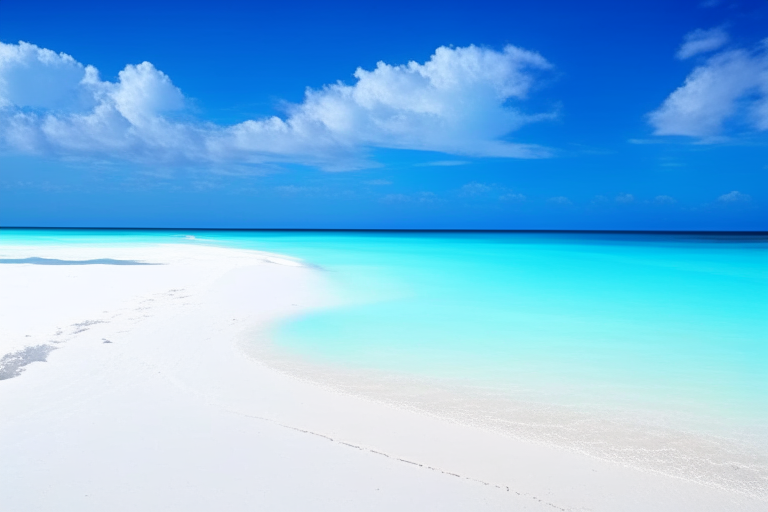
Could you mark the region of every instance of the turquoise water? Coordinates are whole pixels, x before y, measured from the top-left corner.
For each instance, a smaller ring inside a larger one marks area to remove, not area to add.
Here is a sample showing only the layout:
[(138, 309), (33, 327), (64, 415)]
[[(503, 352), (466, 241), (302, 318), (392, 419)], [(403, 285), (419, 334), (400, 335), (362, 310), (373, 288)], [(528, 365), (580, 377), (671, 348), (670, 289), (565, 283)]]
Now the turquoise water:
[[(681, 431), (692, 428), (735, 441), (749, 439), (750, 450), (763, 450), (768, 414), (768, 237), (756, 235), (700, 235), (508, 233), (368, 233), (364, 232), (50, 231), (2, 230), (1, 244), (63, 242), (77, 244), (184, 242), (256, 249), (293, 255), (319, 267), (344, 300), (342, 306), (312, 312), (275, 327), (271, 342), (279, 352), (322, 367), (395, 375), (468, 391), (474, 409), (482, 408), (488, 395), (518, 403), (565, 407), (570, 411), (611, 411)], [(472, 413), (501, 421), (503, 410), (521, 410), (494, 402), (494, 411)], [(765, 485), (762, 473), (750, 485)]]
[(601, 388), (607, 399), (646, 401), (705, 412), (764, 420), (768, 415), (764, 397), (768, 396), (768, 238), (763, 236), (493, 233), (431, 233), (171, 231), (3, 230), (0, 243), (128, 244), (169, 242), (210, 243), (290, 254), (322, 267), (348, 300), (346, 306), (307, 315), (281, 326), (274, 340), (278, 346), (321, 362), (471, 381), (484, 385), (512, 386), (520, 391), (545, 392), (553, 399), (572, 400), (576, 395), (591, 396)]
[[(694, 238), (609, 236), (460, 234), (456, 235), (404, 236), (337, 235), (315, 239), (334, 247), (301, 251), (301, 256), (342, 274), (338, 280), (363, 301), (336, 310), (318, 312), (289, 323), (277, 332), (277, 344), (328, 362), (448, 378), (472, 380), (484, 385), (509, 386), (521, 391), (543, 391), (553, 399), (593, 398), (597, 389), (610, 400), (633, 400), (744, 417), (765, 417), (764, 402), (768, 388), (768, 247), (763, 243)], [(357, 282), (362, 274), (378, 276)]]

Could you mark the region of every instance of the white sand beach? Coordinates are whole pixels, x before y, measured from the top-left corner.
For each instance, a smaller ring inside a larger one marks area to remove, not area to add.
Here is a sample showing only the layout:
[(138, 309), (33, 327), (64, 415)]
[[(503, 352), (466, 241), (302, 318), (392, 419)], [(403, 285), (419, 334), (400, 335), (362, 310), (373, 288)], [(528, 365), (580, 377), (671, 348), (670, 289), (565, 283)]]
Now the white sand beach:
[(692, 482), (633, 469), (574, 452), (519, 439), (346, 393), (274, 368), (242, 348), (245, 338), (277, 321), (309, 309), (330, 306), (336, 301), (321, 271), (288, 256), (186, 244), (138, 247), (1, 246), (0, 259), (42, 258), (69, 261), (105, 259), (151, 263), (155, 265), (105, 264), (76, 265), (20, 263), (0, 264), (0, 357), (5, 356), (0, 388), (0, 508), (5, 511), (168, 511), (314, 510), (735, 511), (764, 510), (766, 503)]

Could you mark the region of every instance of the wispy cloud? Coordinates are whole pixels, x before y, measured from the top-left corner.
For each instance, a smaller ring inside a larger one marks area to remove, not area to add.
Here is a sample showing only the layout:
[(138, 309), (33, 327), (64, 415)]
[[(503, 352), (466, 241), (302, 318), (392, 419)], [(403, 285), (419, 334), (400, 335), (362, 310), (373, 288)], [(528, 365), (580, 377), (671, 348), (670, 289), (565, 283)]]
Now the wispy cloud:
[(726, 122), (760, 131), (768, 130), (768, 42), (762, 41), (754, 51), (740, 49), (723, 51), (712, 56), (702, 65), (695, 68), (687, 77), (684, 84), (670, 94), (660, 107), (649, 114), (649, 122), (654, 128), (654, 135), (678, 135), (698, 138), (700, 142), (711, 143), (724, 140), (724, 126)]
[(654, 202), (658, 204), (666, 205), (673, 204), (677, 202), (673, 197), (666, 195), (659, 195), (655, 197)]
[(674, 168), (685, 167), (687, 164), (671, 160), (663, 159), (662, 160), (659, 164), (661, 167)]
[(514, 202), (522, 202), (527, 200), (526, 196), (520, 193), (509, 192), (504, 194), (499, 197), (499, 200), (503, 201)]
[(635, 200), (634, 196), (631, 194), (627, 193), (625, 194), (621, 194), (615, 197), (615, 201), (618, 203), (626, 204), (634, 202)]
[(486, 193), (492, 190), (492, 187), (486, 184), (482, 183), (475, 182), (471, 182), (462, 186), (461, 191), (461, 195), (466, 196), (478, 196)]
[(66, 157), (116, 158), (149, 163), (177, 162), (208, 165), (222, 163), (255, 164), (292, 162), (333, 170), (352, 170), (374, 165), (367, 157), (367, 148), (390, 148), (431, 151), (477, 157), (540, 158), (549, 156), (549, 150), (538, 145), (509, 142), (509, 134), (524, 125), (552, 118), (552, 113), (527, 113), (524, 108), (526, 98), (540, 76), (553, 66), (539, 54), (509, 45), (500, 51), (472, 46), (460, 48), (439, 47), (427, 62), (392, 65), (380, 61), (374, 70), (357, 69), (353, 86), (338, 82), (316, 90), (308, 89), (302, 103), (288, 106), (285, 116), (256, 119), (229, 126), (190, 120), (186, 108), (187, 100), (171, 78), (148, 62), (124, 67), (115, 82), (101, 80), (97, 68), (83, 65), (70, 56), (22, 42), (15, 44), (0, 44), (0, 147), (9, 150)]
[(316, 190), (313, 188), (304, 186), (288, 185), (281, 185), (273, 188), (277, 191), (283, 193), (290, 194), (307, 193), (305, 192)]
[(437, 161), (433, 161), (420, 164), (422, 166), (435, 166), (442, 167), (459, 166), (469, 164), (470, 162), (462, 160), (441, 160)]
[(387, 194), (381, 198), (381, 202), (388, 203), (433, 203), (438, 197), (432, 192), (421, 192), (416, 194), (404, 194), (400, 193), (396, 194)]
[(560, 205), (571, 205), (572, 203), (567, 197), (563, 196), (558, 196), (548, 199), (549, 204), (550, 203)]
[(684, 60), (696, 55), (713, 51), (719, 49), (728, 42), (729, 38), (728, 33), (719, 27), (707, 30), (697, 29), (685, 35), (684, 41), (676, 55), (677, 59)]
[(367, 185), (378, 186), (387, 186), (392, 184), (394, 182), (387, 180), (380, 179), (376, 179), (374, 180), (370, 180), (363, 182), (363, 183)]
[(699, 7), (704, 8), (712, 8), (717, 6), (721, 4), (723, 0), (703, 0), (699, 5)]
[(747, 194), (744, 194), (738, 191), (734, 191), (722, 195), (717, 198), (717, 201), (723, 203), (731, 203), (748, 202), (751, 200), (751, 196)]

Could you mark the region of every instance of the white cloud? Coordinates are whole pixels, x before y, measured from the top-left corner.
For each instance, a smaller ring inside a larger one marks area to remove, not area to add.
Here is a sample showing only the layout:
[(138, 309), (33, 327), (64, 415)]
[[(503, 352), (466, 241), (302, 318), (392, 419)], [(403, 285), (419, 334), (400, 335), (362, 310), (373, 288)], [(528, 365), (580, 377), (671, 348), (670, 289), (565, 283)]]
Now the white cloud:
[(686, 79), (684, 84), (672, 93), (657, 110), (649, 114), (649, 120), (654, 129), (654, 135), (679, 135), (699, 138), (706, 142), (716, 141), (723, 132), (725, 123), (732, 122), (738, 125), (745, 125), (757, 130), (768, 130), (768, 44), (764, 40), (754, 52), (739, 49), (720, 52), (695, 69)]
[(364, 184), (375, 186), (384, 186), (391, 185), (392, 181), (380, 179), (377, 179), (373, 180), (365, 181)]
[(479, 157), (538, 158), (550, 155), (542, 146), (509, 142), (504, 137), (526, 124), (554, 117), (551, 113), (527, 114), (520, 108), (537, 81), (538, 74), (552, 67), (540, 54), (509, 46), (500, 51), (472, 46), (461, 48), (439, 47), (427, 62), (395, 66), (380, 62), (374, 70), (357, 69), (353, 86), (339, 82), (317, 90), (307, 89), (304, 102), (289, 107), (285, 116), (256, 119), (229, 126), (179, 120), (186, 99), (168, 77), (148, 62), (124, 67), (116, 82), (102, 81), (95, 67), (82, 65), (69, 56), (22, 42), (16, 45), (0, 44), (0, 148), (41, 154), (119, 158), (145, 162), (241, 163), (292, 162), (318, 166), (327, 170), (342, 170), (373, 166), (365, 157), (367, 148), (375, 147), (433, 151)]
[(625, 204), (634, 202), (634, 196), (631, 194), (626, 193), (628, 194), (622, 194), (618, 195), (615, 199), (616, 202)]
[(566, 197), (562, 196), (556, 196), (558, 197), (553, 197), (549, 199), (548, 198), (548, 202), (555, 204), (564, 205), (569, 205), (573, 203)]
[(420, 193), (411, 195), (401, 194), (389, 194), (382, 197), (380, 202), (389, 203), (433, 203), (436, 199), (436, 195), (432, 192), (420, 192)]
[(427, 166), (448, 167), (465, 165), (471, 163), (467, 161), (457, 160), (441, 160), (439, 161), (434, 161), (425, 163), (420, 165)]
[(513, 193), (512, 192), (501, 195), (498, 200), (504, 201), (517, 202), (521, 202), (526, 200), (526, 196), (520, 193)]
[(5, 107), (16, 105), (24, 105), (32, 108), (69, 110), (77, 107), (88, 108), (95, 105), (91, 96), (85, 91), (82, 83), (86, 76), (95, 72), (92, 68), (87, 68), (68, 55), (59, 54), (24, 43), (17, 45), (0, 45), (0, 106)]
[(274, 187), (276, 191), (283, 193), (290, 194), (295, 194), (307, 192), (313, 190), (312, 188), (308, 187), (292, 185), (283, 185)]
[(387, 194), (381, 198), (381, 202), (388, 203), (397, 203), (408, 202), (412, 199), (410, 196), (403, 194)]
[(747, 202), (751, 200), (751, 195), (741, 193), (737, 191), (732, 191), (732, 192), (719, 196), (717, 200), (720, 202), (730, 203), (741, 202)]
[(676, 201), (673, 197), (666, 195), (659, 195), (655, 197), (655, 202), (658, 204), (672, 204), (676, 203)]
[(684, 38), (684, 42), (681, 46), (676, 55), (677, 59), (684, 60), (698, 54), (710, 52), (720, 48), (728, 42), (729, 38), (728, 34), (723, 29), (718, 27), (709, 30), (697, 29), (687, 34)]
[(491, 186), (481, 183), (476, 182), (472, 182), (466, 184), (462, 186), (461, 191), (461, 195), (466, 196), (477, 196), (489, 192), (492, 188)]
[(663, 141), (656, 139), (646, 139), (630, 138), (632, 139), (628, 139), (628, 142), (632, 144), (642, 145), (655, 144), (659, 144), (663, 143)]

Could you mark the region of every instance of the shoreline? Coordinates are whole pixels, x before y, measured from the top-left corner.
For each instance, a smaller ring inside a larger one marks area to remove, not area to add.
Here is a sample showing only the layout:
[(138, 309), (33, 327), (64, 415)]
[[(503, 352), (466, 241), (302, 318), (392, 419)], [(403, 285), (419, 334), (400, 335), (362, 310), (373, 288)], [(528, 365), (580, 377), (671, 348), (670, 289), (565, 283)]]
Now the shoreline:
[[(352, 396), (433, 417), (438, 420), (471, 427), (525, 443), (529, 443), (567, 452), (639, 471), (697, 484), (768, 503), (768, 491), (761, 485), (765, 480), (766, 459), (755, 452), (755, 444), (712, 433), (665, 425), (663, 420), (652, 422), (605, 408), (594, 410), (536, 401), (525, 401), (496, 389), (484, 390), (476, 386), (369, 369), (357, 370), (318, 364), (300, 360), (295, 356), (276, 356), (273, 350), (254, 347), (254, 341), (240, 341), (244, 351), (269, 367), (303, 381)], [(761, 441), (760, 430), (755, 427), (751, 441)]]
[[(317, 272), (286, 256), (236, 249), (171, 244), (141, 247), (2, 247), (3, 255), (81, 260), (107, 258), (168, 263), (155, 266), (65, 266), (0, 265), (0, 276), (19, 280), (19, 285), (4, 286), (2, 299), (4, 319), (0, 357), (42, 340), (58, 348), (48, 354), (48, 363), (31, 363), (19, 376), (0, 381), (0, 405), (7, 413), (0, 421), (0, 454), (4, 460), (0, 498), (15, 509), (119, 509), (118, 500), (127, 510), (158, 502), (164, 508), (208, 510), (259, 504), (273, 508), (354, 509), (424, 508), (446, 510), (478, 509), (565, 510), (759, 510), (766, 503), (674, 478), (651, 474), (598, 459), (518, 439), (314, 384), (255, 361), (240, 351), (244, 334), (294, 314), (334, 303)], [(45, 326), (36, 310), (15, 315), (6, 308), (29, 309), (34, 303), (47, 314), (56, 312), (56, 301), (70, 301), (64, 312), (49, 315)], [(305, 497), (290, 494), (296, 485), (315, 489)], [(291, 468), (268, 479), (269, 469), (283, 464)], [(119, 475), (117, 483), (100, 475)], [(77, 495), (67, 489), (89, 490)]]

